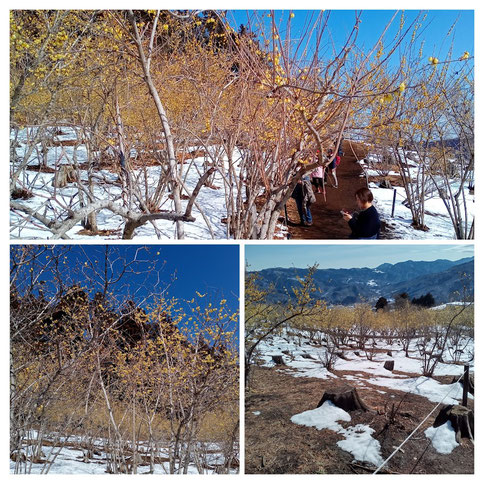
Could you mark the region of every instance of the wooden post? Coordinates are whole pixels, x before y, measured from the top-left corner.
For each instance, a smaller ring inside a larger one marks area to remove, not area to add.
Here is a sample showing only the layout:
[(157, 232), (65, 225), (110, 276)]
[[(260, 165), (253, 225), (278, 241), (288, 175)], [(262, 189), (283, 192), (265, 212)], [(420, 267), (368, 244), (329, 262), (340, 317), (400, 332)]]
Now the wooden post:
[(391, 216), (393, 219), (394, 215), (395, 206), (397, 190), (395, 188), (394, 190), (392, 206), (392, 211)]
[(468, 401), (469, 381), (469, 365), (464, 365), (464, 374), (463, 387), (463, 391), (462, 406), (467, 407)]

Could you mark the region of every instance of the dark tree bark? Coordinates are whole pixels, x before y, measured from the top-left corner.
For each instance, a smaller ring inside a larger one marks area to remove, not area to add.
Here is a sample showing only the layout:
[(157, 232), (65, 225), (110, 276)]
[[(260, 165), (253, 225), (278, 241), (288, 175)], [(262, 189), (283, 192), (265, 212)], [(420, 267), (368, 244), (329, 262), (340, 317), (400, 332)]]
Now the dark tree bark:
[(335, 405), (347, 411), (361, 410), (366, 411), (370, 410), (368, 406), (363, 402), (357, 392), (356, 388), (345, 385), (325, 392), (317, 407), (318, 408), (327, 400), (331, 401)]
[(394, 369), (394, 360), (388, 360), (384, 362), (384, 367), (386, 370), (393, 371)]
[(456, 440), (459, 444), (462, 438), (467, 438), (474, 439), (474, 411), (460, 405), (447, 405), (441, 409), (434, 422), (433, 427), (435, 428), (445, 424), (449, 419), (456, 433)]
[(273, 354), (272, 359), (276, 365), (283, 365), (284, 363), (282, 355), (274, 355)]

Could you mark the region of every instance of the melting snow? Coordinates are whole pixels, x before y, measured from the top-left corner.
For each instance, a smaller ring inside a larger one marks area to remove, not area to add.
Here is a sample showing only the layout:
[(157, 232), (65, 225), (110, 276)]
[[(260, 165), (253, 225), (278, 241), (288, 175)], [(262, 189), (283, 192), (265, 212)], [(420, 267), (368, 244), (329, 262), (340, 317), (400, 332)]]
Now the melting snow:
[(346, 428), (337, 422), (342, 421), (348, 422), (352, 420), (349, 413), (342, 409), (336, 406), (331, 401), (326, 401), (318, 408), (300, 413), (291, 417), (291, 421), (296, 424), (317, 428), (319, 430), (326, 429), (334, 431), (345, 437), (336, 444), (343, 450), (352, 454), (356, 461), (367, 462), (379, 466), (383, 461), (380, 452), (381, 450), (380, 443), (371, 436), (375, 432), (367, 425), (359, 424)]
[(455, 438), (455, 431), (450, 421), (448, 421), (441, 426), (434, 428), (435, 427), (430, 427), (425, 431), (425, 435), (432, 441), (432, 444), (436, 451), (442, 454), (449, 454), (459, 445)]
[(291, 421), (296, 424), (311, 427), (315, 427), (319, 430), (326, 429), (332, 430), (338, 432), (342, 429), (341, 425), (336, 422), (341, 421), (351, 421), (351, 417), (349, 413), (333, 404), (332, 402), (326, 400), (320, 407), (300, 413), (291, 417)]

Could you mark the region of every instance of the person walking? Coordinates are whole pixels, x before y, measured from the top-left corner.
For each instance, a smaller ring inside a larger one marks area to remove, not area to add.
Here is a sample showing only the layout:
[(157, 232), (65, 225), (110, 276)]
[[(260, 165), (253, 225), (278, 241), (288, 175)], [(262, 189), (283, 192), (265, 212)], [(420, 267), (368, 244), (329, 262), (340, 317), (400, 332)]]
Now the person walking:
[[(327, 157), (329, 161), (332, 157), (333, 159), (327, 166), (326, 168), (328, 175), (330, 172), (334, 180), (334, 182), (331, 186), (335, 188), (338, 188), (338, 182), (336, 174), (336, 171), (337, 167), (340, 163), (341, 159), (339, 155), (337, 155), (333, 157), (333, 150), (329, 149), (327, 153)], [(325, 181), (326, 179), (328, 177), (325, 177)]]
[(355, 197), (357, 205), (360, 211), (352, 214), (351, 215), (348, 211), (342, 210), (343, 217), (348, 223), (351, 229), (351, 233), (350, 238), (355, 239), (377, 239), (379, 235), (381, 224), (378, 212), (372, 203), (373, 201), (373, 194), (368, 188), (364, 187), (355, 192)]
[(310, 179), (308, 175), (304, 175), (297, 183), (295, 187), (291, 196), (295, 199), (299, 216), (301, 225), (308, 226), (312, 225), (312, 215), (310, 209), (310, 205), (316, 201), (316, 198), (312, 189)]
[(317, 190), (317, 193), (323, 193), (324, 189), (323, 181), (324, 175), (324, 169), (322, 166), (318, 166), (311, 174), (312, 181), (316, 190)]

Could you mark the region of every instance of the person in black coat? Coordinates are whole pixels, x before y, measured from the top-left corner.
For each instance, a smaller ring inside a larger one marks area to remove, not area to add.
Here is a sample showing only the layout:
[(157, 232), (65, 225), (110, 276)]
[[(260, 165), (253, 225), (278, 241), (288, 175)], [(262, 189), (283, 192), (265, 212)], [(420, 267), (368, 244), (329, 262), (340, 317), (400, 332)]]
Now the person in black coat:
[(349, 238), (356, 239), (378, 239), (381, 225), (379, 215), (376, 209), (372, 204), (373, 198), (372, 192), (367, 188), (361, 188), (355, 192), (356, 201), (360, 212), (352, 214), (346, 211), (342, 211), (343, 217), (348, 223), (352, 232)]
[(316, 198), (313, 191), (312, 191), (310, 179), (307, 175), (304, 175), (297, 183), (292, 193), (291, 197), (295, 199), (300, 220), (301, 225), (306, 226), (312, 225), (312, 215), (310, 209), (310, 205), (316, 201)]

